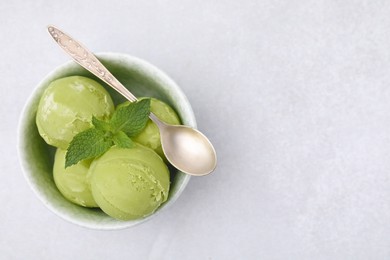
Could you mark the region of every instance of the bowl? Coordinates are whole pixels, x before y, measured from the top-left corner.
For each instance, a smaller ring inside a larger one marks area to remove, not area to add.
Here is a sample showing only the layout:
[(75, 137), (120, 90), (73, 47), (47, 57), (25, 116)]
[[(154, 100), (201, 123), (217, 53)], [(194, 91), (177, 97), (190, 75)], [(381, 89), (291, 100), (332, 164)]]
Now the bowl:
[[(51, 82), (60, 78), (75, 75), (79, 75), (89, 77), (101, 83), (110, 94), (115, 104), (126, 101), (121, 95), (74, 62), (70, 61), (58, 67), (50, 73), (35, 87), (22, 112), (20, 119), (18, 133), (18, 151), (25, 178), (32, 190), (47, 208), (65, 220), (84, 227), (102, 230), (113, 230), (131, 227), (150, 219), (173, 204), (183, 191), (188, 183), (190, 176), (170, 167), (171, 181), (169, 196), (166, 202), (162, 205), (150, 216), (140, 219), (128, 221), (117, 220), (107, 215), (99, 209), (85, 208), (74, 204), (65, 199), (55, 186), (52, 173), (55, 148), (46, 144), (39, 134), (35, 122), (36, 112), (41, 95)], [(118, 80), (136, 96), (146, 96), (158, 98), (169, 104), (175, 109), (184, 125), (196, 127), (196, 121), (191, 106), (186, 97), (174, 81), (158, 68), (143, 60), (126, 54), (116, 53), (97, 53), (96, 55), (99, 59), (112, 73)]]

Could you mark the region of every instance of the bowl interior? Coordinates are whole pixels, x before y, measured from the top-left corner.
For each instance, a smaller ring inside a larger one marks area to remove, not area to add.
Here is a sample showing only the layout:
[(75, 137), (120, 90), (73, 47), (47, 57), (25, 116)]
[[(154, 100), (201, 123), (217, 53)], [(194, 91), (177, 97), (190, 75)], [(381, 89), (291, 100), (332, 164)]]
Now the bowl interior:
[[(99, 209), (89, 209), (74, 204), (66, 200), (59, 192), (54, 183), (52, 172), (55, 148), (46, 144), (39, 134), (35, 122), (36, 112), (40, 98), (43, 92), (52, 81), (66, 76), (79, 75), (89, 77), (98, 81), (107, 89), (114, 101), (115, 105), (125, 101), (121, 95), (74, 62), (69, 62), (54, 70), (39, 84), (28, 101), (21, 116), (19, 128), (19, 153), (25, 176), (31, 187), (44, 204), (61, 217), (69, 221), (82, 226), (97, 229), (117, 229), (129, 227), (143, 222), (173, 203), (181, 193), (191, 177), (171, 167), (171, 185), (168, 199), (154, 214), (142, 219), (130, 221), (122, 221), (111, 218)], [(119, 81), (137, 97), (148, 96), (160, 99), (171, 105), (177, 112), (183, 124), (196, 127), (195, 118), (188, 100), (176, 84), (160, 70), (146, 62), (128, 55), (112, 53), (102, 53), (96, 55)]]

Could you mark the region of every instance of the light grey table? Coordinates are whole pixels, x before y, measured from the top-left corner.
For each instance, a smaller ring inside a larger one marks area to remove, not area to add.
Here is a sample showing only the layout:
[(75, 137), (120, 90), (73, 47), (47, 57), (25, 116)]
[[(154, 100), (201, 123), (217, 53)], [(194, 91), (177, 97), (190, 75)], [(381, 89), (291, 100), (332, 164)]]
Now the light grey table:
[[(256, 1), (91, 1), (0, 1), (0, 95), (1, 99), (0, 156), (0, 259), (344, 259), (390, 259), (390, 1), (311, 1), (301, 0), (279, 1), (262, 0)], [(86, 44), (94, 51), (110, 51), (128, 53), (147, 60), (164, 70), (177, 81), (193, 105), (199, 127), (215, 144), (219, 157), (219, 166), (214, 174), (203, 178), (193, 178), (175, 205), (152, 220), (134, 228), (113, 232), (89, 230), (66, 222), (47, 210), (31, 191), (23, 177), (16, 153), (16, 132), (19, 114), (28, 96), (43, 76), (69, 58), (52, 42), (45, 30), (46, 24), (55, 24)]]

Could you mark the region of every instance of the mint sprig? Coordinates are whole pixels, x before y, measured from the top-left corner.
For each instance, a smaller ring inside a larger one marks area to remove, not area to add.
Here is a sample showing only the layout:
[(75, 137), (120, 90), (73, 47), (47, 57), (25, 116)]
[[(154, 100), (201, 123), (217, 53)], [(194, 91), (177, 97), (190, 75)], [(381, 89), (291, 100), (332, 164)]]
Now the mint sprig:
[(74, 136), (68, 147), (65, 160), (65, 168), (76, 164), (82, 160), (94, 158), (104, 154), (108, 149), (114, 145), (116, 145), (121, 148), (131, 148), (135, 145), (130, 137), (134, 136), (141, 132), (146, 125), (150, 111), (150, 99), (142, 99), (142, 100), (120, 107), (115, 111), (109, 121), (105, 121), (92, 117), (92, 123), (93, 127), (81, 132)]

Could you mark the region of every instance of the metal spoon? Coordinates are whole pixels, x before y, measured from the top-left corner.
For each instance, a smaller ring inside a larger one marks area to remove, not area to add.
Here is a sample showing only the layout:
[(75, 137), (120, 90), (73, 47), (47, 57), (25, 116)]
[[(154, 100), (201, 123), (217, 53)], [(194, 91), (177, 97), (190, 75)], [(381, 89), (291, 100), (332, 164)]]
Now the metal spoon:
[[(162, 147), (165, 155), (168, 160), (174, 167), (183, 172), (191, 175), (200, 176), (211, 173), (215, 169), (217, 161), (215, 149), (207, 137), (197, 130), (188, 126), (167, 124), (158, 119), (152, 112), (149, 117), (158, 127), (160, 132)], [(131, 92), (120, 83), (96, 57), (81, 44), (65, 33), (53, 26), (48, 26), (48, 31), (53, 38), (63, 50), (71, 56), (76, 62), (99, 78), (117, 91), (127, 99), (132, 102), (138, 100)]]

